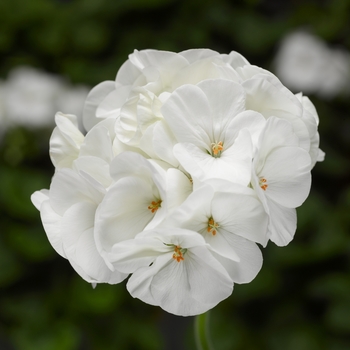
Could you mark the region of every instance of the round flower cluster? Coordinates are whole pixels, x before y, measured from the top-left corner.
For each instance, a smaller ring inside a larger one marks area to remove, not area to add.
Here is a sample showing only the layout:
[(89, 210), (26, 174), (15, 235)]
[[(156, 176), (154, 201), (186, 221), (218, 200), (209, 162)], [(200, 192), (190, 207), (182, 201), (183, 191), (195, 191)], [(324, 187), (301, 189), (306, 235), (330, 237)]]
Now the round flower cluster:
[(253, 280), (262, 266), (262, 255), (257, 243), (265, 247), (269, 240), (280, 246), (287, 245), (293, 238), (296, 228), (296, 209), (308, 197), (311, 181), (310, 172), (315, 163), (323, 159), (323, 152), (319, 149), (318, 118), (315, 108), (307, 97), (293, 94), (270, 72), (252, 65), (238, 53), (222, 54), (206, 49), (198, 49), (175, 53), (155, 50), (135, 51), (119, 70), (115, 81), (106, 81), (96, 86), (87, 97), (83, 113), (86, 136), (79, 132), (75, 115), (56, 114), (56, 125), (50, 141), (50, 155), (56, 170), (49, 190), (34, 192), (32, 202), (40, 211), (42, 222), (50, 242), (57, 252), (68, 260), (80, 276), (90, 283), (119, 283), (129, 276), (127, 288), (131, 295), (174, 314), (186, 316), (200, 314), (213, 307), (232, 293), (234, 283), (247, 283)]

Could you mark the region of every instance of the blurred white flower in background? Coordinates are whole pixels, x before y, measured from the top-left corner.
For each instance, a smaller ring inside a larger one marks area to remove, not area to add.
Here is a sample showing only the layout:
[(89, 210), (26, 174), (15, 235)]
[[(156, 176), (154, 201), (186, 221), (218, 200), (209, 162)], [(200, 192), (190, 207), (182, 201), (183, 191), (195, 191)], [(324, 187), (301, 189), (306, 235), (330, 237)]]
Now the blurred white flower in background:
[(89, 90), (87, 87), (81, 85), (77, 86), (72, 86), (62, 77), (45, 72), (31, 67), (24, 66), (20, 66), (12, 69), (5, 80), (0, 84), (0, 117), (2, 133), (10, 127), (21, 126), (29, 128), (53, 128), (55, 124), (55, 115), (58, 110), (63, 110), (63, 112), (67, 109), (77, 115), (79, 125), (83, 125), (79, 120), (81, 120), (81, 112), (84, 102)]
[(55, 105), (55, 98), (59, 95), (60, 91), (63, 87), (63, 82), (60, 78), (29, 67), (17, 67), (9, 73), (5, 89), (5, 103), (6, 113), (9, 125), (21, 125), (31, 127), (49, 126), (54, 125)]
[(342, 49), (333, 49), (328, 47), (327, 44), (318, 37), (305, 31), (300, 30), (289, 34), (282, 40), (279, 50), (274, 61), (275, 71), (279, 78), (287, 87), (296, 92), (302, 91), (306, 94), (315, 94), (323, 98), (332, 98), (338, 95), (346, 95), (350, 93), (350, 54), (346, 51)]
[(82, 85), (77, 85), (75, 86), (67, 86), (61, 90), (57, 97), (56, 102), (56, 111), (60, 111), (64, 113), (69, 113), (77, 116), (78, 124), (80, 130), (83, 131), (84, 129), (82, 122), (82, 112), (85, 101), (87, 96), (90, 91), (89, 87)]
[(5, 119), (5, 115), (4, 98), (4, 92), (5, 88), (4, 81), (2, 80), (0, 80), (0, 136), (1, 138), (6, 128)]

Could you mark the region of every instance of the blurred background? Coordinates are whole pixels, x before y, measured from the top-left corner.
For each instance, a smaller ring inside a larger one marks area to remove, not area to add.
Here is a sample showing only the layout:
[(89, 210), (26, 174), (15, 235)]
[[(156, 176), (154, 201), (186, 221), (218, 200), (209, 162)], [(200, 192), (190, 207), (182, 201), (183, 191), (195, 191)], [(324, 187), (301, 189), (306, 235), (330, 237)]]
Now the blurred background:
[(48, 143), (54, 124), (54, 113), (58, 111), (80, 115), (83, 102), (90, 88), (105, 80), (113, 80), (119, 68), (133, 50), (151, 48), (163, 50), (180, 51), (191, 48), (210, 48), (225, 54), (236, 49), (252, 63), (272, 71), (295, 93), (303, 91), (316, 106), (320, 119), (321, 147), (326, 154), (325, 162), (316, 164), (313, 173), (313, 184), (310, 196), (298, 212), (298, 229), (294, 240), (284, 249), (271, 244), (263, 250), (264, 266), (255, 280), (247, 285), (236, 285), (234, 294), (211, 311), (210, 331), (216, 350), (343, 350), (350, 349), (350, 77), (350, 0), (236, 0), (11, 0), (0, 3), (0, 320), (0, 350), (7, 350), (194, 349), (193, 319), (173, 316), (129, 296), (124, 283), (115, 286), (99, 285), (94, 289), (74, 272), (67, 261), (58, 256), (48, 242), (38, 212), (30, 202), (30, 195), (36, 190), (49, 187), (54, 170), (49, 158)]

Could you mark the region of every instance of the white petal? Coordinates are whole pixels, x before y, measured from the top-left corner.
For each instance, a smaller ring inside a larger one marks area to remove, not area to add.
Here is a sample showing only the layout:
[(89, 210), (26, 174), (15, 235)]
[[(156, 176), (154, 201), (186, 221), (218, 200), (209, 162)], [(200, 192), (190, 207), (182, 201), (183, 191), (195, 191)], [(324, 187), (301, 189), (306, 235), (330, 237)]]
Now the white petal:
[[(214, 196), (212, 203), (212, 218), (220, 225), (219, 232), (221, 232), (221, 228), (225, 231), (221, 233), (225, 236), (225, 239), (229, 241), (230, 234), (234, 234), (261, 244), (266, 246), (267, 240), (267, 230), (268, 218), (261, 203), (253, 194), (254, 193), (245, 194), (221, 192), (217, 192)], [(248, 188), (246, 192), (250, 192)]]
[[(231, 51), (229, 55), (227, 60), (234, 69), (237, 69), (238, 67), (242, 67), (246, 65), (249, 65), (249, 63), (247, 59), (237, 52), (235, 51)], [(225, 62), (226, 61), (225, 56), (226, 55), (222, 55), (222, 56)]]
[(151, 305), (159, 305), (159, 301), (155, 300), (151, 292), (151, 284), (153, 280), (153, 276), (159, 272), (167, 264), (171, 258), (171, 253), (161, 255), (155, 260), (151, 266), (142, 267), (137, 270), (132, 275), (129, 279), (127, 285), (127, 289), (132, 296), (137, 298)]
[(39, 191), (35, 191), (31, 196), (31, 200), (33, 204), (36, 208), (38, 210), (40, 210), (41, 205), (44, 201), (49, 199), (49, 190), (45, 189)]
[(153, 136), (153, 147), (155, 152), (159, 158), (167, 162), (173, 166), (178, 168), (179, 163), (173, 153), (173, 147), (177, 142), (175, 137), (165, 122), (159, 120), (155, 125)]
[(105, 161), (103, 159), (91, 156), (83, 156), (85, 157), (80, 157), (74, 161), (73, 169), (81, 173), (86, 173), (88, 174), (105, 188), (106, 188), (113, 182), (109, 174), (109, 164)]
[(61, 255), (62, 257), (67, 258), (63, 248), (62, 237), (61, 224), (62, 216), (58, 215), (52, 208), (48, 200), (43, 202), (40, 208), (40, 213), (42, 222), (47, 236), (50, 243), (57, 253)]
[(107, 255), (109, 260), (117, 270), (127, 273), (134, 273), (137, 269), (151, 265), (159, 254), (168, 252), (171, 250), (162, 241), (153, 237), (146, 237), (142, 238), (138, 238), (122, 241), (116, 244), (111, 248), (111, 252)]
[(301, 104), (298, 100), (292, 93), (286, 94), (280, 89), (275, 86), (269, 81), (266, 79), (260, 79), (254, 78), (246, 81), (242, 84), (247, 93), (247, 102), (246, 109), (250, 109), (262, 113), (265, 117), (274, 116), (279, 117), (279, 113), (284, 111), (296, 116), (302, 116), (302, 108)]
[[(174, 77), (175, 78), (171, 81), (171, 85), (172, 91), (186, 84), (195, 85), (202, 81), (206, 79), (214, 79), (222, 77), (222, 71), (215, 62), (218, 60), (220, 61), (219, 57), (213, 59), (211, 56), (207, 58), (193, 62), (189, 65), (180, 70)], [(224, 77), (227, 78), (227, 76)]]
[(105, 118), (112, 117), (117, 118), (119, 114), (120, 109), (127, 99), (129, 95), (131, 88), (130, 86), (121, 86), (113, 90), (101, 101), (96, 110), (96, 118)]
[(299, 143), (298, 138), (294, 131), (291, 123), (285, 120), (279, 119), (275, 117), (270, 117), (267, 121), (264, 128), (261, 133), (259, 140), (259, 149), (258, 156), (264, 163), (265, 159), (272, 150), (279, 147), (294, 146), (298, 146)]
[(231, 81), (222, 79), (217, 79), (213, 80), (205, 80), (198, 84), (198, 85), (206, 95), (211, 111), (212, 117), (212, 121), (214, 125), (214, 141), (224, 141), (220, 139), (222, 131), (226, 129), (228, 125), (236, 115), (245, 110), (245, 92), (241, 85)]
[(221, 230), (219, 228), (214, 236), (211, 232), (207, 232), (207, 230), (203, 230), (201, 233), (209, 245), (211, 250), (220, 255), (228, 259), (236, 262), (240, 262), (240, 259), (235, 250), (228, 241), (225, 237), (230, 235), (230, 232), (225, 231), (223, 230), (224, 234), (221, 234)]
[(156, 187), (140, 178), (132, 176), (129, 176), (118, 181), (110, 188), (99, 207), (96, 217), (95, 227), (96, 235), (96, 241), (100, 252), (109, 252), (114, 244), (129, 239), (134, 238), (139, 232), (143, 231), (148, 223), (152, 220), (155, 215), (148, 208), (152, 201), (160, 199), (159, 194)]
[(145, 131), (141, 137), (138, 146), (146, 155), (147, 153), (147, 157), (155, 159), (159, 159), (159, 158), (154, 148), (154, 144), (153, 141), (155, 134), (155, 130), (154, 132), (157, 123), (159, 123), (160, 122), (156, 122), (149, 126)]
[(167, 206), (168, 212), (176, 208), (181, 204), (182, 204), (192, 191), (193, 187), (190, 180), (183, 172), (179, 170), (174, 168), (171, 168), (167, 170), (166, 180)]
[(213, 138), (212, 131), (212, 118), (209, 105), (205, 94), (199, 87), (191, 85), (184, 85), (177, 89), (168, 99), (161, 109), (163, 115), (175, 136), (178, 142), (189, 142), (209, 151), (208, 147), (211, 143)]
[(223, 265), (232, 279), (234, 283), (248, 283), (252, 281), (256, 276), (261, 269), (263, 260), (262, 255), (260, 250), (256, 244), (250, 241), (240, 237), (231, 234), (230, 244), (235, 247), (236, 254), (239, 258), (238, 262), (232, 259), (228, 259), (216, 253), (213, 253), (214, 257)]
[(168, 216), (166, 218), (159, 226), (170, 229), (175, 227), (182, 228), (198, 232), (205, 231), (208, 225), (208, 220), (211, 216), (211, 201), (214, 193), (211, 186), (204, 186), (192, 192), (185, 201)]
[(57, 113), (55, 117), (56, 122), (57, 126), (54, 130), (50, 138), (50, 157), (52, 162), (56, 168), (71, 167), (72, 162), (78, 157), (79, 150), (81, 145), (84, 140), (84, 137), (77, 127), (77, 120), (75, 116), (71, 115), (66, 115), (61, 113)]
[(66, 168), (56, 172), (53, 178), (50, 189), (50, 203), (52, 207), (59, 215), (63, 215), (66, 210), (74, 204), (78, 202), (85, 201), (93, 203), (99, 203), (102, 198), (102, 194), (86, 182), (81, 176), (71, 169)]
[(79, 131), (78, 126), (78, 121), (76, 116), (75, 115), (60, 113), (62, 112), (58, 112), (55, 116), (55, 122), (58, 128), (66, 138), (72, 142), (72, 144), (79, 145), (80, 145), (84, 138), (83, 134)]
[(84, 128), (88, 131), (95, 125), (102, 120), (96, 117), (96, 111), (98, 106), (109, 93), (115, 90), (116, 86), (114, 81), (104, 81), (93, 88), (88, 95), (84, 105), (83, 114), (83, 122)]
[(98, 157), (104, 160), (109, 163), (110, 163), (113, 158), (112, 139), (109, 130), (101, 123), (91, 129), (85, 137), (84, 143), (81, 145), (80, 156), (93, 156)]
[(212, 57), (219, 56), (218, 52), (208, 49), (188, 49), (190, 50), (186, 50), (179, 53), (179, 55), (183, 56), (189, 63), (191, 63), (204, 59)]
[(151, 66), (158, 68), (158, 67), (164, 70), (172, 70), (175, 72), (187, 64), (186, 60), (183, 57), (176, 53), (167, 51), (151, 50), (141, 50), (143, 51), (134, 50), (133, 54), (129, 55), (129, 59), (137, 68), (141, 70)]
[[(69, 260), (72, 261), (82, 269), (86, 275), (96, 282), (109, 282), (111, 278), (116, 283), (120, 282), (128, 276), (118, 272), (114, 272), (109, 269), (100, 255), (97, 250), (94, 238), (94, 218), (96, 207), (96, 205), (85, 202), (80, 202), (68, 209), (64, 215), (62, 221), (62, 238), (65, 251)], [(118, 274), (117, 281), (116, 278), (117, 273)]]
[(296, 229), (297, 219), (296, 214), (296, 210), (292, 208), (286, 208), (270, 200), (268, 203), (270, 211), (270, 215), (269, 230), (270, 240), (274, 242), (277, 246), (285, 246), (293, 239)]
[(116, 181), (124, 177), (132, 175), (140, 175), (145, 173), (149, 174), (150, 172), (151, 166), (147, 159), (140, 155), (134, 152), (127, 151), (123, 152), (114, 158), (110, 166), (111, 177)]
[(165, 186), (166, 170), (156, 163), (148, 160), (138, 153), (126, 151), (122, 153), (115, 157), (110, 166), (111, 177), (116, 181), (124, 177), (133, 176), (138, 176), (142, 178), (146, 181), (150, 183), (154, 183), (157, 187), (162, 197), (163, 197), (165, 190)]
[(141, 85), (142, 85), (146, 84), (146, 80), (142, 81), (139, 80), (142, 75), (140, 69), (136, 67), (135, 66), (130, 60), (125, 61), (118, 71), (116, 78), (116, 82), (122, 85), (133, 85), (137, 79)]
[(266, 179), (268, 186), (264, 194), (279, 204), (286, 207), (293, 208), (300, 206), (305, 200), (309, 193), (311, 184), (310, 161), (310, 157), (308, 153), (299, 147), (282, 147), (276, 149), (269, 154), (265, 161), (264, 167), (259, 174), (259, 177), (262, 177)]
[(234, 143), (241, 130), (246, 129), (248, 130), (252, 140), (255, 145), (262, 130), (266, 123), (265, 118), (259, 113), (252, 111), (244, 111), (233, 118), (228, 122), (226, 127), (221, 130), (221, 134), (218, 138), (224, 142), (224, 147), (227, 148), (231, 147)]

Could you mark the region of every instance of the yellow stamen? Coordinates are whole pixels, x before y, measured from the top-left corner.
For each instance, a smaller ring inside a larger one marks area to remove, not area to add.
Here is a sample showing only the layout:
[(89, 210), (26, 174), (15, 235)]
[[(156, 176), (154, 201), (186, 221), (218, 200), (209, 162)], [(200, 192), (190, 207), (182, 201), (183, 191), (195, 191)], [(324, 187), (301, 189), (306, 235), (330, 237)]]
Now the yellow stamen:
[(149, 204), (148, 208), (152, 213), (154, 213), (158, 210), (161, 205), (161, 202), (163, 201), (159, 200), (157, 201), (152, 201), (150, 205)]
[(215, 220), (211, 217), (210, 219), (209, 217), (207, 231), (208, 233), (212, 233), (212, 234), (214, 237), (217, 233), (217, 228), (219, 228), (220, 227), (218, 223), (214, 221)]
[(184, 260), (183, 253), (185, 253), (186, 250), (183, 249), (179, 246), (175, 246), (174, 250), (173, 259), (177, 261), (178, 262), (180, 262)]
[(218, 158), (216, 157), (220, 157), (221, 153), (223, 150), (223, 143), (224, 142), (220, 141), (217, 143), (213, 143), (211, 144), (212, 148), (212, 150), (213, 154), (212, 152), (213, 157)]
[(259, 185), (265, 192), (268, 186), (267, 181), (265, 178), (261, 178), (259, 181)]

